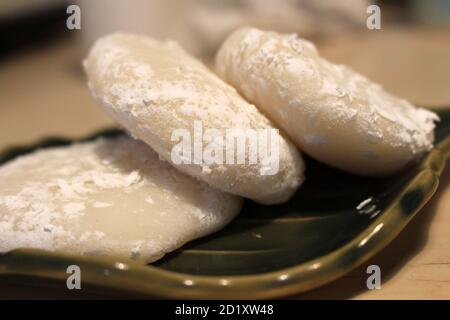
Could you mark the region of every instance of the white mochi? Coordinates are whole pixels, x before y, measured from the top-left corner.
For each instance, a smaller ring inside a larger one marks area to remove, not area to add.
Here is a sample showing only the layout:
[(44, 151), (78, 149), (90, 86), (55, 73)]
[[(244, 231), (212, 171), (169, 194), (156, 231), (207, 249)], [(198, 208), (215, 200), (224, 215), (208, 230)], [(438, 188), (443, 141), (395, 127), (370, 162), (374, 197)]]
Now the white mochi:
[(390, 174), (402, 168), (413, 159), (417, 157), (433, 147), (435, 121), (439, 120), (437, 114), (422, 108), (416, 108), (408, 102), (389, 94), (378, 85), (344, 66), (331, 63), (321, 58), (313, 44), (294, 35), (284, 35), (272, 32), (266, 32), (252, 28), (241, 28), (233, 33), (225, 40), (216, 57), (216, 70), (221, 77), (239, 90), (243, 96), (258, 107), (275, 123), (280, 126), (303, 151), (316, 159), (335, 167), (357, 174), (373, 176)]
[(127, 137), (120, 137), (111, 139), (98, 139), (94, 141), (40, 150), (28, 155), (22, 156), (0, 167), (0, 252), (5, 252), (18, 248), (35, 248), (87, 255), (100, 255), (134, 259), (146, 263), (154, 261), (191, 240), (218, 230), (226, 225), (240, 210), (242, 199), (212, 188), (176, 170), (167, 163), (159, 160), (158, 155), (145, 144)]
[[(304, 164), (297, 148), (282, 135), (279, 135), (279, 166), (275, 173), (264, 174), (266, 164), (261, 161), (250, 163), (248, 150), (246, 150), (244, 164), (222, 162), (210, 164), (201, 163), (178, 163), (172, 159), (171, 154), (174, 147), (178, 142), (173, 140), (172, 135), (175, 130), (187, 130), (193, 138), (193, 129), (196, 121), (202, 125), (204, 131), (214, 129), (225, 137), (227, 129), (251, 129), (256, 130), (275, 129), (271, 122), (254, 106), (246, 102), (238, 93), (201, 63), (188, 54), (174, 42), (160, 42), (141, 36), (126, 34), (113, 34), (98, 40), (91, 50), (84, 64), (89, 81), (89, 87), (106, 112), (133, 135), (147, 143), (164, 159), (170, 162), (178, 169), (221, 190), (253, 199), (261, 203), (279, 203), (288, 200), (294, 193), (303, 181)], [(188, 154), (190, 159), (194, 157), (193, 152)]]

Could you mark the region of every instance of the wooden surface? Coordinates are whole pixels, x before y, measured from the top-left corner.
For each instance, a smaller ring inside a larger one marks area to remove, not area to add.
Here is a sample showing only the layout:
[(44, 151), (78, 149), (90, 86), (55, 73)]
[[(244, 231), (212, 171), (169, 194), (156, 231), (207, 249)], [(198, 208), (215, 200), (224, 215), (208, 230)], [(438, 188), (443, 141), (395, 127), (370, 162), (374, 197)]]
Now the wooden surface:
[[(82, 136), (103, 127), (114, 124), (98, 108), (88, 92), (80, 65), (83, 53), (78, 49), (76, 39), (69, 39), (57, 44), (0, 61), (0, 149), (13, 144), (30, 143), (48, 135)], [(292, 298), (312, 299), (323, 298), (388, 299), (450, 299), (450, 167), (444, 171), (438, 192), (431, 201), (390, 245), (368, 263), (332, 284)], [(450, 106), (450, 31), (445, 31), (390, 28), (386, 30), (369, 32), (344, 38), (337, 38), (320, 43), (319, 48), (323, 55), (333, 61), (347, 64), (382, 84), (389, 90), (418, 104), (433, 106)], [(47, 289), (21, 286), (0, 280), (0, 298), (68, 298), (72, 297), (101, 298), (109, 295), (86, 293), (73, 293), (59, 289)], [(370, 291), (365, 286), (367, 275), (364, 270), (371, 264), (380, 265), (382, 276), (382, 289)]]

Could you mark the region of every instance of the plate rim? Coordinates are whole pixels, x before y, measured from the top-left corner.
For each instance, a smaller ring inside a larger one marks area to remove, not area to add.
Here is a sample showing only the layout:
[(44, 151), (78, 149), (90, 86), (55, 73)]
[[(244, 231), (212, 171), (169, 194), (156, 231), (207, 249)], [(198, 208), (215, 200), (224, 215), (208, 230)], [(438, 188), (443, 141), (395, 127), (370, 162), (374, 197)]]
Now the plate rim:
[[(378, 217), (356, 237), (334, 251), (309, 261), (290, 267), (263, 273), (227, 276), (195, 275), (162, 269), (152, 265), (142, 265), (130, 260), (119, 260), (107, 257), (89, 257), (36, 249), (16, 249), (0, 255), (0, 275), (28, 276), (67, 281), (66, 266), (75, 264), (81, 266), (83, 282), (104, 288), (117, 289), (153, 297), (185, 299), (266, 299), (284, 297), (314, 289), (335, 280), (359, 266), (379, 252), (393, 240), (434, 194), (439, 184), (439, 177), (445, 166), (450, 149), (450, 137), (446, 137), (435, 146), (423, 160), (418, 171), (385, 210), (384, 214)], [(34, 146), (41, 147), (58, 141), (62, 144), (88, 140), (104, 131), (106, 135), (117, 134), (117, 130), (107, 129), (81, 140), (73, 140), (54, 138), (42, 140)], [(406, 201), (407, 194), (419, 188), (425, 190), (424, 197), (408, 210), (401, 206), (402, 201)]]

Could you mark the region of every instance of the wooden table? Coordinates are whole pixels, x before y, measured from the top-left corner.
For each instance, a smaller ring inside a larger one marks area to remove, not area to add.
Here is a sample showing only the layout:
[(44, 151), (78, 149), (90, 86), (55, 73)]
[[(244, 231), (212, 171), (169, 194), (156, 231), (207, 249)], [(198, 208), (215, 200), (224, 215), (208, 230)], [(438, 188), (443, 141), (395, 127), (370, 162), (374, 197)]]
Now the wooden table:
[[(83, 54), (78, 47), (76, 39), (70, 39), (46, 48), (32, 51), (0, 62), (0, 149), (13, 144), (29, 143), (48, 135), (60, 135), (76, 137), (86, 135), (93, 131), (114, 124), (98, 108), (88, 92), (80, 65)], [(329, 285), (295, 297), (305, 299), (330, 298), (381, 299), (450, 299), (450, 167), (444, 171), (439, 189), (431, 201), (389, 246), (365, 265)], [(430, 106), (450, 105), (450, 31), (442, 31), (422, 29), (398, 29), (393, 27), (378, 31), (372, 31), (357, 35), (337, 38), (320, 42), (319, 49), (323, 55), (333, 61), (347, 64), (382, 84), (389, 90), (418, 104)], [(0, 298), (69, 298), (73, 297), (98, 298), (107, 296), (31, 287), (24, 287), (11, 283), (0, 283)], [(365, 271), (368, 264), (379, 264), (382, 274), (382, 286), (380, 290), (368, 291), (365, 286), (367, 275)]]

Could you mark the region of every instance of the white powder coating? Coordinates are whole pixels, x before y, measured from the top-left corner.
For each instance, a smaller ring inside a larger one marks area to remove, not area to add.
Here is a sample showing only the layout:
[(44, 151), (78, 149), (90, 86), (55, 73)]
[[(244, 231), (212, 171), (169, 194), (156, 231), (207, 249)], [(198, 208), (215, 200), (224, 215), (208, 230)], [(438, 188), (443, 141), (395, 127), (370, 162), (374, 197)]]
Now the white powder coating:
[(268, 117), (285, 130), (295, 143), (306, 153), (330, 165), (355, 173), (365, 175), (382, 175), (391, 173), (399, 169), (411, 160), (431, 148), (433, 144), (435, 121), (439, 121), (437, 114), (422, 108), (416, 108), (408, 102), (384, 91), (381, 87), (359, 74), (344, 66), (331, 63), (320, 57), (313, 44), (294, 35), (284, 35), (272, 32), (266, 32), (252, 28), (242, 28), (231, 34), (223, 44), (216, 57), (216, 69), (220, 76), (234, 86), (251, 102), (256, 104)]
[(136, 259), (144, 263), (152, 262), (189, 241), (220, 229), (236, 216), (241, 206), (242, 199), (212, 188), (176, 170), (166, 162), (160, 161), (157, 154), (145, 144), (127, 137), (100, 139), (90, 142), (41, 150), (29, 155), (20, 157), (0, 167), (0, 253), (17, 248), (36, 248), (91, 255), (102, 255)]
[[(147, 143), (164, 159), (171, 162), (171, 150), (180, 141), (170, 141), (174, 130), (188, 130), (193, 138), (194, 121), (201, 121), (204, 131), (215, 128), (225, 136), (227, 129), (267, 129), (274, 128), (270, 121), (254, 106), (246, 102), (233, 88), (218, 77), (200, 62), (189, 55), (174, 42), (160, 42), (141, 36), (126, 34), (114, 34), (98, 40), (91, 50), (84, 64), (89, 81), (89, 87), (106, 112), (133, 135)], [(262, 203), (275, 203), (287, 201), (303, 181), (304, 166), (300, 153), (293, 144), (281, 135), (279, 143), (279, 171), (274, 175), (260, 175), (262, 163), (249, 164), (247, 150), (245, 164), (214, 164), (207, 167), (201, 164), (173, 164), (176, 168), (213, 186), (228, 192), (250, 198)]]

